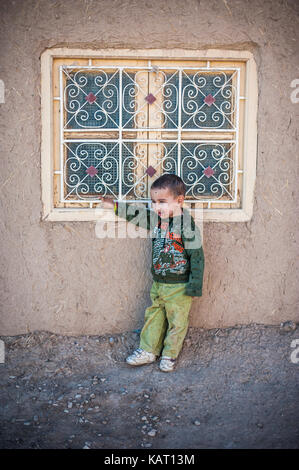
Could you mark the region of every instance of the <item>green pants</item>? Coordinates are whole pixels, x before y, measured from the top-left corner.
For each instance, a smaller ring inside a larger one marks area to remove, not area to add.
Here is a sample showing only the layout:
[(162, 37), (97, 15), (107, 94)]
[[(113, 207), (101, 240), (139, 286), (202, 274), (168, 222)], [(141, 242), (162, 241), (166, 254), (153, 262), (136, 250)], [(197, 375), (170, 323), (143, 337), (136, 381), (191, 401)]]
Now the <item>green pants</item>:
[(192, 297), (184, 294), (186, 283), (167, 284), (153, 281), (150, 294), (152, 305), (146, 309), (145, 314), (144, 325), (140, 337), (140, 348), (158, 355), (168, 356), (175, 359), (178, 356), (188, 329), (188, 319), (192, 301)]

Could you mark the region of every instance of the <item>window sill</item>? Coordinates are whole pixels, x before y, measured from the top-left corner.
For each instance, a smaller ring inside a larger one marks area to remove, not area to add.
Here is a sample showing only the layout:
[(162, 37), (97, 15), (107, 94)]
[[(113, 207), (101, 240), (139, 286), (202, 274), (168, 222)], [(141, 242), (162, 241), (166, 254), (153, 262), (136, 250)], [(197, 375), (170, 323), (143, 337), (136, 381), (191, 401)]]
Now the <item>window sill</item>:
[[(46, 214), (43, 214), (41, 221), (45, 222), (49, 221), (52, 222), (79, 221), (77, 222), (93, 221), (95, 222), (99, 220), (109, 222), (126, 222), (125, 220), (115, 215), (113, 211), (108, 209), (86, 209), (54, 208)], [(252, 210), (238, 209), (211, 209), (209, 210), (205, 210), (203, 214), (203, 222), (246, 222), (250, 220), (252, 216)]]

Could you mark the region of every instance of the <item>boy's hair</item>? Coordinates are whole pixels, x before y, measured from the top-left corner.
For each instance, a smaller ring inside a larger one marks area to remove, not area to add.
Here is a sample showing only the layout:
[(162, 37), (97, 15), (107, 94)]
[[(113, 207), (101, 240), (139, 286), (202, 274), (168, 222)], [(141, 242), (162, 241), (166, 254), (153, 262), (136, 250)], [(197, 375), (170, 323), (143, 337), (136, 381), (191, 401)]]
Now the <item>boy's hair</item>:
[(185, 196), (186, 188), (184, 183), (182, 179), (178, 176), (174, 174), (169, 174), (165, 173), (156, 179), (152, 184), (150, 189), (161, 189), (168, 188), (171, 193), (172, 193), (174, 197), (177, 197), (181, 195)]

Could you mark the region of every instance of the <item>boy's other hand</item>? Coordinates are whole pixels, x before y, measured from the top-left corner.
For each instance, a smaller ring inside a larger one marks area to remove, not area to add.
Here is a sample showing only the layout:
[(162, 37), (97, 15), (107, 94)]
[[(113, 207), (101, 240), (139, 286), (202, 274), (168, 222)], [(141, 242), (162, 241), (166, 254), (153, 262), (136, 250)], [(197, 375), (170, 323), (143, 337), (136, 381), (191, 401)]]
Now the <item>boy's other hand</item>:
[(114, 206), (114, 201), (113, 197), (103, 196), (99, 196), (99, 198), (101, 201), (101, 206), (104, 208), (113, 208)]

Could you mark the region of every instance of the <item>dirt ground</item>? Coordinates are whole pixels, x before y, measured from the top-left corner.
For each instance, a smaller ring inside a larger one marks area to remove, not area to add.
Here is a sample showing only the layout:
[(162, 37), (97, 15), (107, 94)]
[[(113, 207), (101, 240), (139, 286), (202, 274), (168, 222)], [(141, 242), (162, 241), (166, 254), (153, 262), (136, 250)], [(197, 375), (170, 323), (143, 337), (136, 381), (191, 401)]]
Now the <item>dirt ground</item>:
[(124, 361), (127, 354), (138, 345), (139, 331), (110, 336), (89, 336), (71, 337), (42, 332), (2, 338), (5, 343), (5, 363), (0, 365), (1, 432), (0, 445), (2, 449), (39, 448), (83, 449), (152, 449), (299, 448), (299, 364), (292, 361), (292, 341), (299, 338), (298, 325), (290, 322), (279, 326), (252, 325), (221, 329), (205, 329), (190, 328), (175, 371), (171, 373), (161, 373), (157, 363), (136, 368), (129, 367)]

